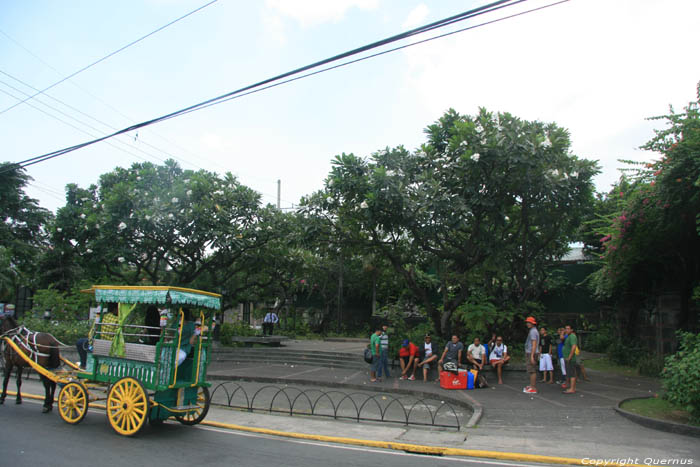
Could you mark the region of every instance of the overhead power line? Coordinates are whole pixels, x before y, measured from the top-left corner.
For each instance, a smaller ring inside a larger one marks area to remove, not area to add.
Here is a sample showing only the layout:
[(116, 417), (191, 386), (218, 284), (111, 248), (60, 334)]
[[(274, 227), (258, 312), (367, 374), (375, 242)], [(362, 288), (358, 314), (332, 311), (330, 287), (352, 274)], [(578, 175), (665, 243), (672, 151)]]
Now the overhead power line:
[[(143, 36), (110, 53), (103, 57), (64, 77), (58, 81), (17, 103), (1, 111), (0, 110), (0, 115), (10, 110), (56, 86), (96, 65), (132, 46), (155, 34), (180, 21), (200, 11), (214, 3), (215, 3), (219, 0), (213, 0), (208, 3), (199, 7)], [(9, 37), (6, 33), (5, 36)]]
[(399, 47), (316, 71), (280, 82), (276, 82), (326, 64), (429, 31), (521, 3), (528, 0), (501, 0), (433, 23), (393, 36), (311, 64), (282, 74), (199, 103), (171, 113), (125, 128), (106, 136), (18, 162), (15, 164), (24, 167), (48, 160), (105, 140), (115, 136), (129, 132), (166, 120), (246, 95), (306, 77), (373, 57), (471, 29), (540, 10), (570, 1), (563, 0), (537, 8), (462, 29)]

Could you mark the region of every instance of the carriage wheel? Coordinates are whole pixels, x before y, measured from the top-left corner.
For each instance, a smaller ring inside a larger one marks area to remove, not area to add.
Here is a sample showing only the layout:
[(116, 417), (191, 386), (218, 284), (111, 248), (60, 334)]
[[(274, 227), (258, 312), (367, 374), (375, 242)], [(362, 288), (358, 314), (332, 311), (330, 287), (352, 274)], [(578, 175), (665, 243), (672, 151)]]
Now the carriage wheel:
[(70, 424), (79, 424), (84, 418), (88, 409), (88, 398), (87, 391), (81, 383), (75, 382), (71, 382), (63, 386), (58, 396), (58, 406), (59, 414), (64, 421)]
[(208, 412), (210, 404), (210, 397), (208, 387), (201, 386), (203, 387), (198, 387), (197, 399), (196, 404), (199, 408), (184, 415), (176, 415), (176, 419), (181, 423), (185, 425), (195, 425), (201, 422), (206, 416)]
[(130, 377), (124, 377), (113, 384), (109, 391), (107, 402), (107, 416), (110, 424), (117, 433), (127, 436), (132, 436), (138, 433), (143, 427), (148, 417), (149, 405), (149, 399), (144, 387), (138, 380)]

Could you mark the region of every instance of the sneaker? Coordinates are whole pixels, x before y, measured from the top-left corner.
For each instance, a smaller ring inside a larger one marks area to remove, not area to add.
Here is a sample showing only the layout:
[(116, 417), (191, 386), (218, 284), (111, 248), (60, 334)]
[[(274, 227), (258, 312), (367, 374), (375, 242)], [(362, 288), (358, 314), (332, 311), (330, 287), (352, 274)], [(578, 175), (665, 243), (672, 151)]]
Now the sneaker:
[(411, 375), (413, 376), (408, 377), (408, 380), (413, 381), (415, 381), (416, 377), (415, 379), (415, 376)]
[(562, 383), (561, 385), (561, 389), (562, 388), (566, 389), (567, 387), (566, 383)]
[(527, 387), (523, 388), (523, 391), (521, 392), (526, 393), (531, 389), (533, 389), (529, 386), (525, 386)]
[(531, 387), (528, 387), (524, 388), (523, 392), (530, 394), (536, 394), (538, 393), (537, 389)]
[(398, 378), (401, 380), (405, 380), (408, 378), (404, 375), (403, 375)]

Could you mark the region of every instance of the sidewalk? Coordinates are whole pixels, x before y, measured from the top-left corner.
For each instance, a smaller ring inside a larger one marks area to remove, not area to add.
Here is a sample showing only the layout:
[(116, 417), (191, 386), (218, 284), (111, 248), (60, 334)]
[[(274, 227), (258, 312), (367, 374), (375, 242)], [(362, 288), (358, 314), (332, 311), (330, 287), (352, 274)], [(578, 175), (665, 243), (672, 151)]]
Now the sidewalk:
[[(319, 385), (324, 387), (409, 393), (414, 391), (464, 399), (477, 411), (481, 410), (481, 416), (473, 428), (466, 428), (461, 431), (462, 436), (446, 431), (417, 428), (379, 427), (378, 436), (399, 441), (455, 447), (571, 457), (606, 458), (689, 458), (700, 459), (700, 447), (696, 438), (672, 434), (643, 427), (628, 420), (614, 412), (615, 405), (624, 398), (650, 396), (660, 391), (659, 380), (641, 377), (628, 377), (588, 370), (591, 382), (581, 381), (576, 395), (565, 395), (557, 385), (539, 384), (540, 393), (534, 396), (522, 393), (522, 389), (527, 383), (527, 374), (519, 371), (504, 372), (504, 385), (495, 385), (495, 374), (485, 373), (491, 387), (469, 391), (448, 391), (441, 389), (436, 382), (397, 380), (397, 373), (383, 382), (369, 383), (368, 370), (334, 369), (296, 365), (276, 365), (234, 364), (230, 362), (212, 362), (208, 371), (210, 380), (242, 380), (294, 385)], [(306, 420), (288, 420), (299, 431), (311, 425), (319, 429), (325, 423), (340, 424), (330, 432), (351, 436), (357, 423), (347, 422), (313, 422)], [(374, 427), (363, 424), (359, 431), (366, 434), (373, 433)], [(257, 423), (273, 423), (268, 417), (257, 419)]]

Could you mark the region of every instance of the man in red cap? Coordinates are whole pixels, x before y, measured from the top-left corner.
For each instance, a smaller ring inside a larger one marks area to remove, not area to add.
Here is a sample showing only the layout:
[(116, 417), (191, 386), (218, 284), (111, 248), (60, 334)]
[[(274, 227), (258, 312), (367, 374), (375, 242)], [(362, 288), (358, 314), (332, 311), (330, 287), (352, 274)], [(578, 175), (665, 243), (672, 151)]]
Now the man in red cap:
[(524, 393), (533, 394), (537, 394), (538, 392), (536, 388), (537, 374), (537, 367), (539, 343), (540, 336), (536, 326), (537, 323), (534, 317), (528, 316), (525, 321), (528, 328), (528, 334), (525, 347), (526, 368), (530, 378), (530, 385), (525, 387), (523, 390)]

